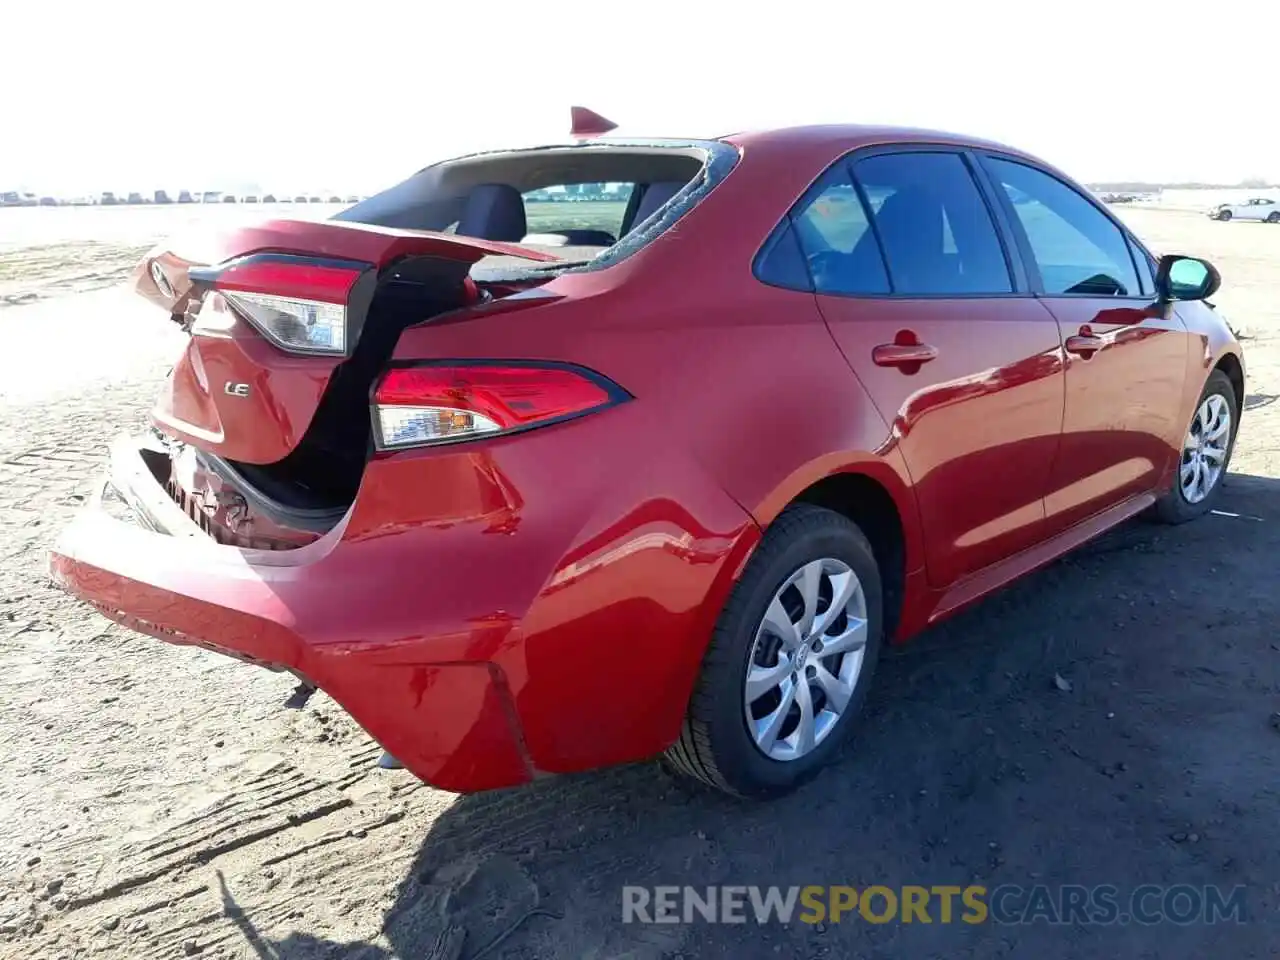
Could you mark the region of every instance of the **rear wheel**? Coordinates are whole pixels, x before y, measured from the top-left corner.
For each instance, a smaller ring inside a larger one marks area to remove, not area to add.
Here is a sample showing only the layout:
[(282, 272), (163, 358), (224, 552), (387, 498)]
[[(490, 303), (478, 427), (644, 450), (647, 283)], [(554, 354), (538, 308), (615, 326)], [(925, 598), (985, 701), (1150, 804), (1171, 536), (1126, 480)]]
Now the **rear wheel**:
[(1217, 499), (1230, 461), (1237, 429), (1236, 416), (1238, 408), (1234, 389), (1229, 378), (1221, 370), (1214, 370), (1208, 378), (1183, 441), (1182, 451), (1171, 489), (1164, 494), (1156, 504), (1155, 516), (1163, 522), (1182, 523), (1207, 513)]
[(1280, 211), (1273, 211), (1266, 217), (1266, 222), (1274, 224), (1280, 223)]
[(857, 526), (840, 513), (802, 503), (786, 509), (770, 527), (732, 593), (717, 623), (678, 741), (667, 752), (667, 761), (682, 772), (735, 795), (765, 798), (785, 793), (811, 778), (834, 757), (865, 697), (881, 646), (882, 598), (880, 575), (871, 547)]

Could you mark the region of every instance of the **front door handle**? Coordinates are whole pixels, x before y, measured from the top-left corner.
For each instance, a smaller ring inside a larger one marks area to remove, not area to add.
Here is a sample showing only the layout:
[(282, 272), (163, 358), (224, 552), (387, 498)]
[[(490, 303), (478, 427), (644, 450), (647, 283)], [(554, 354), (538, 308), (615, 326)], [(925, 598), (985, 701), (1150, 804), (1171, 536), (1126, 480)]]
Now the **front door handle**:
[(1104, 345), (1103, 339), (1091, 333), (1081, 331), (1081, 333), (1067, 338), (1064, 345), (1067, 352), (1080, 356), (1085, 359), (1089, 359), (1092, 355), (1101, 350)]
[[(921, 343), (908, 344), (898, 343), (876, 345), (872, 351), (872, 361), (877, 365), (886, 367), (913, 368), (918, 369), (921, 364), (937, 359), (938, 349), (930, 345)], [(910, 370), (903, 372), (914, 372)]]

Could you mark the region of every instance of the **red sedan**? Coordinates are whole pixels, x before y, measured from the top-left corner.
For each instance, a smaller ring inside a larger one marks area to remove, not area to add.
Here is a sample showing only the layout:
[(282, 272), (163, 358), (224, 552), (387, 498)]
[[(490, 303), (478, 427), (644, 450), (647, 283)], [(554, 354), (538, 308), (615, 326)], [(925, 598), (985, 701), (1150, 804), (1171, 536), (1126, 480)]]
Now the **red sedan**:
[(1211, 265), (1187, 256), (1156, 257), (1084, 189), (1041, 161), (999, 145), (932, 132), (826, 126), (736, 135), (713, 141), (597, 141), (469, 156), (433, 166), (321, 223), (274, 221), (226, 235), (202, 256), (165, 245), (139, 265), (137, 288), (191, 334), (153, 412), (154, 435), (117, 444), (100, 495), (63, 535), (51, 558), (55, 579), (117, 621), (171, 643), (196, 644), (298, 676), (302, 692), (323, 688), (415, 775), (448, 790), (473, 791), (662, 754), (683, 771), (737, 795), (767, 796), (792, 788), (822, 768), (849, 734), (881, 651), (1136, 514), (1183, 522), (1212, 508), (1230, 459), (1245, 392), (1241, 348), (1207, 302), (1220, 282)]

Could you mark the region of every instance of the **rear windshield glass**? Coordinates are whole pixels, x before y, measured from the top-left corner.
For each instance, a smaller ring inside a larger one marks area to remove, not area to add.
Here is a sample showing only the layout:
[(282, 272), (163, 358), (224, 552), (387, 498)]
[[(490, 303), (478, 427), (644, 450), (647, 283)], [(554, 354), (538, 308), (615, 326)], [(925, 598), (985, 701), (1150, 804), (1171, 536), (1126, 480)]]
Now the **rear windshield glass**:
[[(558, 257), (557, 262), (535, 267), (523, 260), (524, 268), (541, 270), (600, 265), (612, 262), (649, 241), (692, 204), (736, 161), (736, 151), (724, 144), (711, 142), (668, 144), (596, 144), (499, 152), (466, 157), (428, 167), (401, 183), (336, 214), (336, 219), (404, 229), (439, 231), (529, 247)], [(485, 258), (479, 266), (490, 269), (511, 258)]]

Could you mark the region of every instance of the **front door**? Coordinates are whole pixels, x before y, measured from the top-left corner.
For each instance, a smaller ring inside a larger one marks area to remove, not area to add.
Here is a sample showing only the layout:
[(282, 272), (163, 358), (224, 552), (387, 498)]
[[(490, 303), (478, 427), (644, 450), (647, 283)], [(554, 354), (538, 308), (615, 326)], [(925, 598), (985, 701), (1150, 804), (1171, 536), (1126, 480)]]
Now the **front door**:
[(1066, 358), (1066, 400), (1061, 443), (1045, 501), (1050, 532), (1057, 532), (1137, 494), (1153, 491), (1164, 481), (1185, 431), (1180, 416), (1189, 342), (1186, 329), (1171, 310), (1166, 320), (1154, 310), (1154, 292), (1149, 259), (1113, 220), (1080, 192), (1043, 170), (1008, 159), (988, 157), (983, 160), (1011, 210), (1015, 230), (1021, 230), (1044, 304), (1057, 320)]
[(1033, 544), (1044, 536), (1044, 500), (1062, 422), (1063, 388), (1058, 329), (1052, 316), (1031, 296), (1017, 294), (1009, 263), (985, 201), (962, 153), (928, 149), (878, 153), (830, 171), (812, 190), (807, 205), (794, 221), (814, 277), (818, 303), (839, 348), (891, 429), (890, 442), (898, 445), (914, 483), (925, 539), (929, 582), (940, 588)]

